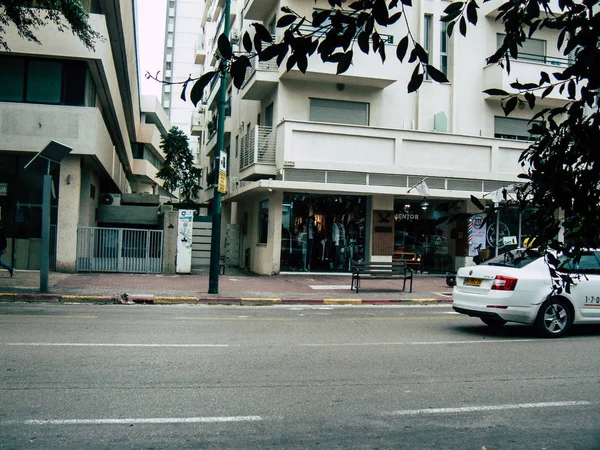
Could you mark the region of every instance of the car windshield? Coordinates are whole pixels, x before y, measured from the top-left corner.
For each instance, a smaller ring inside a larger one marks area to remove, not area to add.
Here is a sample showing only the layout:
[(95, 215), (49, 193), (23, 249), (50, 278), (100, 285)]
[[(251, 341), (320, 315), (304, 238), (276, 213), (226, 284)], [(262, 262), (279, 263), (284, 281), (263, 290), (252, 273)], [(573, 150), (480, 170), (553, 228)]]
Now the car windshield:
[(515, 249), (506, 252), (484, 262), (480, 265), (501, 266), (506, 267), (521, 268), (526, 266), (537, 259), (542, 256), (538, 251), (531, 249)]

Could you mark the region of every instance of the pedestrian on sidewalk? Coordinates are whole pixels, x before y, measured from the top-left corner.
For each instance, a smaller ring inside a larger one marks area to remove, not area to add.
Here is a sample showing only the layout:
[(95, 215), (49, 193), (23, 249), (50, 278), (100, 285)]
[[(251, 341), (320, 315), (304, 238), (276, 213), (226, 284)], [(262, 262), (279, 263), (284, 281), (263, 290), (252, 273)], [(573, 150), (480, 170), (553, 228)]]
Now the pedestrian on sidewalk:
[(14, 274), (14, 268), (13, 268), (8, 265), (3, 263), (2, 261), (2, 257), (5, 252), (6, 254), (7, 248), (7, 240), (4, 231), (1, 224), (0, 225), (0, 266), (4, 268), (9, 271), (11, 278)]

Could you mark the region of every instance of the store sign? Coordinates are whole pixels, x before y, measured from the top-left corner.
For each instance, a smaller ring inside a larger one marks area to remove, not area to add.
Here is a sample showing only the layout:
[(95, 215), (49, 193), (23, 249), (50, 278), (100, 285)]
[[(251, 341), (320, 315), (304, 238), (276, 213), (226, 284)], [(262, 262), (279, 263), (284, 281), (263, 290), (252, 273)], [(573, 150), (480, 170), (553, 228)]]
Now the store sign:
[(401, 213), (397, 213), (394, 218), (398, 221), (403, 220), (419, 220), (419, 215), (416, 213), (412, 213), (405, 212)]
[(227, 179), (226, 175), (227, 167), (227, 154), (221, 150), (219, 160), (219, 173), (217, 189), (218, 192), (225, 193), (227, 192)]
[(8, 194), (8, 183), (0, 183), (0, 196), (7, 196)]

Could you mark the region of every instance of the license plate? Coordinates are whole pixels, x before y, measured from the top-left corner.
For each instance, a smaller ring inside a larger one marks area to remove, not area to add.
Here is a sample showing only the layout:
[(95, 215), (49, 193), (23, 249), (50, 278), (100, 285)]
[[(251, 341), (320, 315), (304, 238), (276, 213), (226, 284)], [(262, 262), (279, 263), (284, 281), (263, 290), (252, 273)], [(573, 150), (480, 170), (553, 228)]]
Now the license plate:
[(473, 286), (480, 286), (482, 282), (482, 280), (481, 279), (473, 278), (466, 278), (464, 282), (464, 285)]

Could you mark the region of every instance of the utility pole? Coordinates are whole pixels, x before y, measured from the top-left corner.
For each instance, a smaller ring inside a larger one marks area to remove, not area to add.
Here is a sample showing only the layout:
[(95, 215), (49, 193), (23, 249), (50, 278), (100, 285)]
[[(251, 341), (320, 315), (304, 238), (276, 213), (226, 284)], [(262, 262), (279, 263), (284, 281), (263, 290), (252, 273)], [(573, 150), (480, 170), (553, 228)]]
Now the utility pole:
[[(214, 170), (214, 191), (212, 215), (212, 229), (210, 261), (209, 282), (208, 294), (219, 294), (219, 272), (220, 252), (221, 230), (221, 201), (222, 193), (218, 190), (219, 178), (219, 170)], [(220, 83), (220, 89), (218, 95), (217, 145), (217, 154), (220, 160), (224, 150), (225, 105), (226, 107), (227, 83), (227, 70), (226, 61), (221, 60), (219, 69)], [(224, 11), (224, 28), (223, 32), (229, 39), (230, 25), (230, 6), (231, 0), (226, 0)]]

